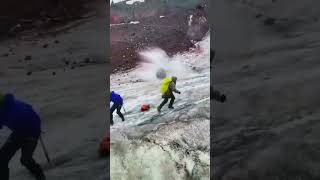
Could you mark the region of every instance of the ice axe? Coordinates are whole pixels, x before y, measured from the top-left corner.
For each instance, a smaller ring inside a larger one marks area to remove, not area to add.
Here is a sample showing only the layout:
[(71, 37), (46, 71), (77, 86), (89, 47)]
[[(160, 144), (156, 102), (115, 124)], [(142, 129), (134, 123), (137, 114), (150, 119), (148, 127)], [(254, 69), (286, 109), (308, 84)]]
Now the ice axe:
[(125, 108), (123, 104), (122, 108), (123, 107), (125, 114), (127, 114)]
[(40, 142), (45, 156), (49, 164), (51, 164), (51, 162), (48, 152), (46, 148), (43, 140), (42, 135), (40, 135)]

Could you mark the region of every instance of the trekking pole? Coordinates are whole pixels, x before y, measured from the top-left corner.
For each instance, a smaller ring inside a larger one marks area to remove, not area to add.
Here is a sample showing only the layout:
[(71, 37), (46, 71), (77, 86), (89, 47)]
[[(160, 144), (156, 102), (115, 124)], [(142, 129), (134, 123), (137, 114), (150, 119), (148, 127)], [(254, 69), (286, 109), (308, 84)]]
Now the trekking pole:
[(47, 160), (50, 165), (51, 163), (51, 162), (48, 152), (46, 148), (43, 140), (41, 134), (40, 137), (40, 142), (44, 153)]
[(124, 106), (123, 104), (123, 108), (126, 115), (126, 111)]

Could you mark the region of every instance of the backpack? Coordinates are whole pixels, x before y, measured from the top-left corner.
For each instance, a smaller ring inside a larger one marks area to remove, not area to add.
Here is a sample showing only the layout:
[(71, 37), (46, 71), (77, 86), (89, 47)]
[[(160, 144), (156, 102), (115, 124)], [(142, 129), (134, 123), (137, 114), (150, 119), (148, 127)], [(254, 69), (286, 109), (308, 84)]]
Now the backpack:
[(160, 90), (162, 94), (165, 94), (167, 91), (171, 82), (172, 82), (172, 77), (167, 77), (163, 79), (162, 82)]
[(110, 152), (110, 137), (107, 136), (105, 137), (104, 138), (100, 144), (100, 148), (99, 149), (101, 158), (102, 157), (107, 156)]

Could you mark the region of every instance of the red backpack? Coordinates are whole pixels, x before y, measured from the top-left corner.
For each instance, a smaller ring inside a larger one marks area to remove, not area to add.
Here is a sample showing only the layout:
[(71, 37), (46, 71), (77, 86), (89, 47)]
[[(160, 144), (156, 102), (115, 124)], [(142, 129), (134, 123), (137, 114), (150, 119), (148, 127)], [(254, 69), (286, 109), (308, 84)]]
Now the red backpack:
[(143, 104), (141, 107), (141, 111), (143, 112), (144, 111), (148, 111), (150, 109), (150, 105), (148, 104)]
[(104, 138), (100, 144), (100, 154), (101, 156), (105, 156), (109, 155), (110, 151), (110, 137), (106, 137), (108, 136), (104, 137)]

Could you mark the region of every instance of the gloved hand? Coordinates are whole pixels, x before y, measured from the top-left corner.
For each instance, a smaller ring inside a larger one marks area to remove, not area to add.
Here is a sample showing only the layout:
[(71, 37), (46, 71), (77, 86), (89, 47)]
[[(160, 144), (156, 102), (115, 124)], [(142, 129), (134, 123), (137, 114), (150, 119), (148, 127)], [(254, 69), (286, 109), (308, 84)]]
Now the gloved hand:
[(181, 92), (179, 91), (176, 93), (181, 94)]

